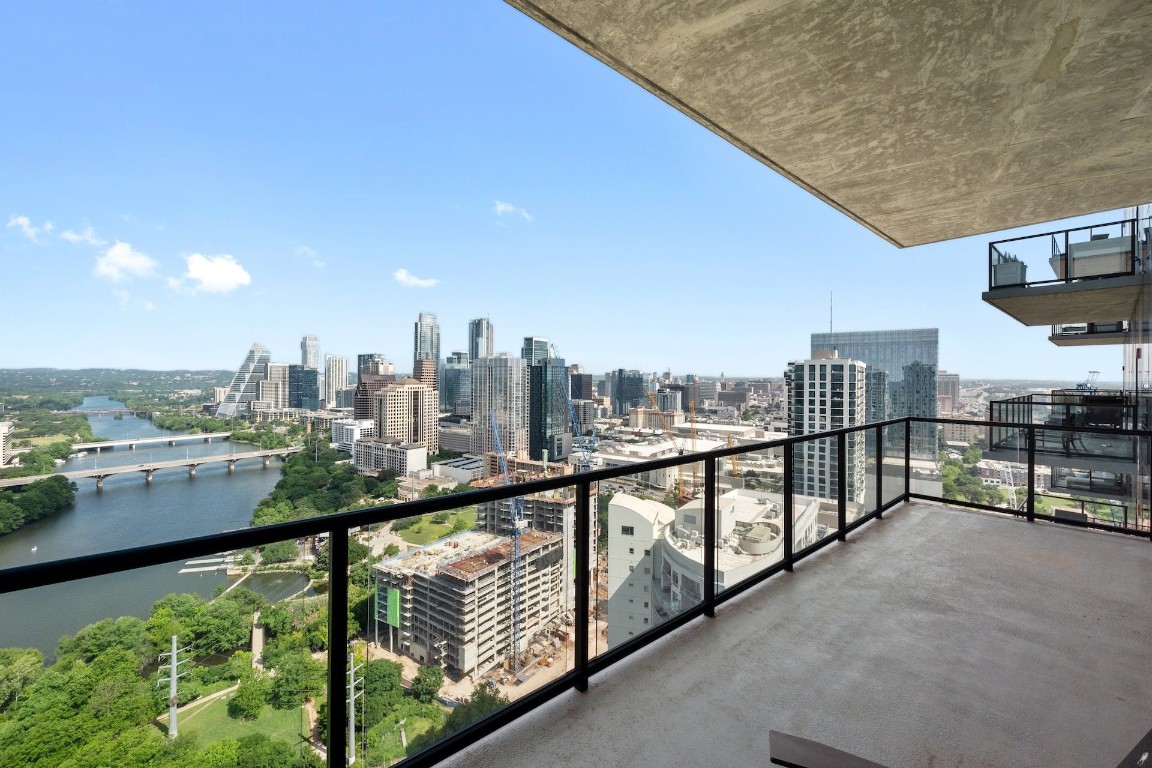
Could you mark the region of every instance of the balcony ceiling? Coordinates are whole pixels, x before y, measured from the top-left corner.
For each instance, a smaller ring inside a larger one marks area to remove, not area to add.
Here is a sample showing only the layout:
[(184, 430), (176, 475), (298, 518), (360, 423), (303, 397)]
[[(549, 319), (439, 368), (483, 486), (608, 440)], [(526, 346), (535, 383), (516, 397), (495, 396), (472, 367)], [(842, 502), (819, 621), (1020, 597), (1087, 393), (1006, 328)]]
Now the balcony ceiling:
[(897, 246), (910, 246), (1134, 205), (1152, 198), (1152, 4), (1145, 0), (1038, 0), (1021, 4), (1002, 0), (893, 0), (884, 3), (847, 0), (617, 0), (507, 0), (510, 4)]

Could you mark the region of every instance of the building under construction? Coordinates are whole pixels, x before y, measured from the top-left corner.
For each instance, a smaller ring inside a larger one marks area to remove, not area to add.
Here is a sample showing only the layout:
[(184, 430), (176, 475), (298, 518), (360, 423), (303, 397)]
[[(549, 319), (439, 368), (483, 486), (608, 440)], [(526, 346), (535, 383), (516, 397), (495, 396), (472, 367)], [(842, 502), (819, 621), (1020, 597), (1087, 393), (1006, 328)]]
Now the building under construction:
[[(450, 674), (478, 677), (498, 667), (512, 655), (514, 592), (513, 588), (512, 539), (469, 530), (377, 564), (378, 623), (388, 633), (383, 643), (395, 652), (406, 654), (422, 664), (442, 665)], [(522, 652), (537, 632), (550, 626), (558, 627), (565, 617), (565, 579), (563, 535), (556, 533), (529, 529), (521, 534), (519, 646), (515, 652)]]

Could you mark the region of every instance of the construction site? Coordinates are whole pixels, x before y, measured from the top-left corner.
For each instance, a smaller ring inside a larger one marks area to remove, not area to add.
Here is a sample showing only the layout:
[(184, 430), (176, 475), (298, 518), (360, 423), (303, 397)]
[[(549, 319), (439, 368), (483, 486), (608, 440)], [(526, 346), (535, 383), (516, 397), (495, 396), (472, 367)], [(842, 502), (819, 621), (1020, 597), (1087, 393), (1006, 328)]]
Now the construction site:
[[(544, 531), (525, 530), (517, 537), (501, 537), (479, 531), (464, 532), (382, 562), (377, 567), (381, 646), (423, 664), (442, 665), (451, 676), (478, 679), (491, 672), (518, 674), (521, 668), (567, 640), (570, 617), (564, 600), (571, 587), (565, 584), (563, 535)], [(515, 542), (519, 543), (519, 568), (516, 563)]]

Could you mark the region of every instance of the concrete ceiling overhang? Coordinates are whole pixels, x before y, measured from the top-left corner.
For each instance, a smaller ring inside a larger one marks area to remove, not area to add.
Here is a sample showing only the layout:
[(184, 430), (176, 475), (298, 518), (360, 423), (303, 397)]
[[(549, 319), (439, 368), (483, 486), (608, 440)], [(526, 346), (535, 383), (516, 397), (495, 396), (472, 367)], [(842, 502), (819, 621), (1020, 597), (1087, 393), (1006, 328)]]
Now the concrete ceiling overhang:
[(910, 246), (1135, 205), (1152, 199), (1152, 2), (1142, 0), (634, 0), (507, 0), (510, 4), (897, 246)]

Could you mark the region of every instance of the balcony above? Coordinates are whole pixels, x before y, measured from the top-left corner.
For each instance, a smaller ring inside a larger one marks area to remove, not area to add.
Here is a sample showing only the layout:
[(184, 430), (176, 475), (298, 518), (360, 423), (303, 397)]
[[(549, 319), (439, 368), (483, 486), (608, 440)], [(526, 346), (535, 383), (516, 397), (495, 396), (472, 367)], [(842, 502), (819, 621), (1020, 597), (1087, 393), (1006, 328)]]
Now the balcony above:
[(848, 539), (718, 609), (716, 620), (701, 618), (593, 679), (588, 694), (568, 693), (443, 763), (447, 766), (500, 768), (558, 765), (769, 765), (768, 730), (792, 733), (889, 766), (972, 765), (1108, 768), (1116, 765), (1149, 729), (1152, 706), (1152, 649), (1146, 641), (1152, 606), (1142, 588), (1152, 572), (1152, 549), (1149, 542), (925, 504), (903, 505)]
[[(1070, 323), (1053, 325), (1048, 339), (1054, 344), (1063, 347), (1107, 345), (1124, 344), (1132, 340), (1133, 324), (1126, 321), (1101, 323)], [(1145, 333), (1148, 329), (1145, 322)]]
[[(1089, 324), (1112, 326), (1138, 316), (1138, 302), (1146, 292), (1150, 232), (1135, 220), (1126, 220), (993, 242), (989, 244), (989, 288), (981, 298), (1027, 326), (1058, 325), (1071, 329)], [(1113, 343), (1069, 331), (1058, 336), (1061, 341)]]

